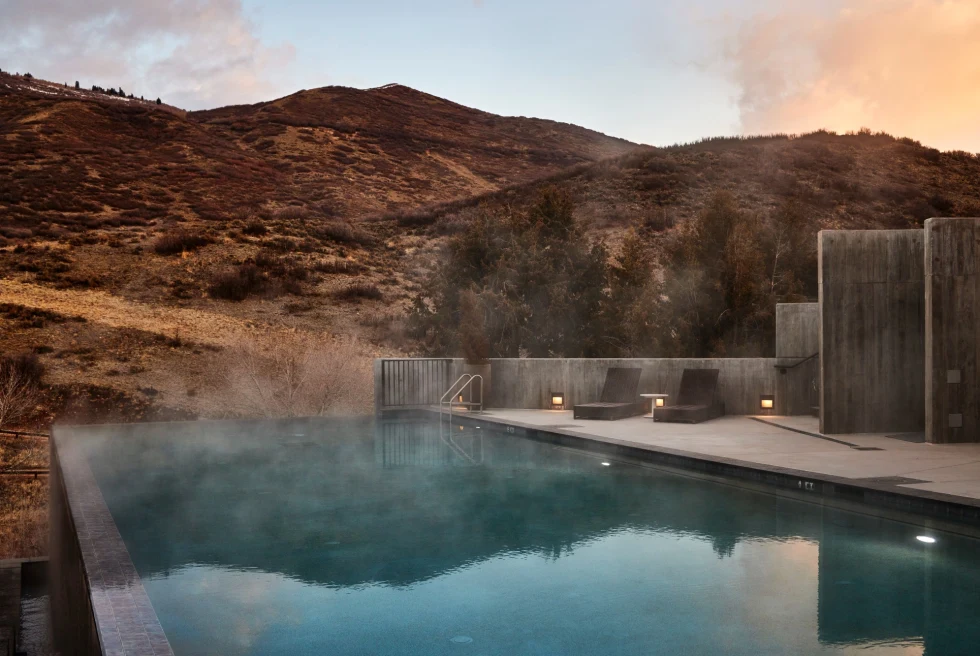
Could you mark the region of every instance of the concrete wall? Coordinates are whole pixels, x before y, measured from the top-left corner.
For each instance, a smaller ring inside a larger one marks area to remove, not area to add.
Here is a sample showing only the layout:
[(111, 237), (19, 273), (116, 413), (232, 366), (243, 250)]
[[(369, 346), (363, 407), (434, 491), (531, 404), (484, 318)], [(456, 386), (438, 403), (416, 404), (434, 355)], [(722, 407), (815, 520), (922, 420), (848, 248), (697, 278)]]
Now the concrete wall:
[(806, 360), (819, 352), (819, 303), (777, 303), (775, 328), (776, 361), (787, 366), (780, 370), (776, 389), (778, 414), (786, 415), (810, 415), (819, 404), (819, 360), (815, 358)]
[(81, 552), (65, 489), (63, 472), (56, 440), (52, 439), (50, 445), (49, 543), (50, 562), (49, 569), (49, 587), (54, 645), (59, 654), (67, 656), (92, 656), (103, 654), (96, 628), (89, 587)]
[(778, 373), (775, 367), (775, 360), (769, 358), (681, 359), (496, 359), (492, 360), (492, 389), (488, 403), (489, 407), (512, 408), (549, 408), (551, 392), (565, 392), (567, 405), (598, 401), (608, 367), (639, 367), (643, 369), (639, 387), (639, 393), (666, 393), (672, 395), (667, 404), (675, 403), (682, 373), (685, 368), (716, 368), (720, 370), (719, 390), (728, 414), (759, 414), (759, 394), (777, 393), (777, 414), (779, 410)]
[(939, 443), (980, 441), (980, 370), (977, 363), (980, 356), (980, 226), (980, 219), (939, 219), (927, 219), (925, 226), (925, 285), (926, 337), (927, 349), (925, 355), (926, 441)]
[(890, 230), (886, 231), (821, 231), (818, 240), (819, 290), (820, 298), (820, 373), (821, 383), (820, 426), (823, 433), (898, 432), (922, 431), (925, 424), (925, 314), (924, 235), (922, 230)]
[(808, 357), (819, 352), (819, 303), (776, 303), (775, 330), (775, 354), (777, 359), (795, 359)]

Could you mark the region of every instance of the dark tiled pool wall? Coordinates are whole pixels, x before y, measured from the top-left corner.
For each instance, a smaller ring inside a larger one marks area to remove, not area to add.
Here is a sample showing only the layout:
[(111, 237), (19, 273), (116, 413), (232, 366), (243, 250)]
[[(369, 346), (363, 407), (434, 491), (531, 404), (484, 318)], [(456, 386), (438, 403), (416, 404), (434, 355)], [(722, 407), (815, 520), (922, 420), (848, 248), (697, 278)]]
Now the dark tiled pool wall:
[(52, 505), (52, 621), (60, 638), (57, 646), (63, 654), (118, 656), (173, 656), (172, 650), (93, 475), (76, 433), (62, 437), (56, 428), (52, 442)]
[(56, 443), (52, 440), (50, 452), (50, 499), (49, 504), (50, 542), (49, 588), (50, 592), (53, 632), (56, 651), (65, 656), (102, 654), (97, 631), (79, 543), (67, 501), (62, 470)]
[[(711, 456), (697, 455), (661, 448), (655, 450), (603, 441), (572, 434), (564, 430), (549, 430), (503, 422), (485, 415), (477, 419), (456, 415), (452, 421), (470, 425), (492, 425), (511, 434), (576, 449), (729, 479), (776, 488), (792, 492), (862, 505), (868, 508), (914, 514), (962, 526), (972, 534), (980, 529), (980, 503), (958, 502), (938, 493), (911, 489), (898, 491), (887, 486), (868, 482), (856, 483), (848, 479), (759, 464), (750, 467), (737, 461)], [(429, 417), (438, 413), (434, 410), (430, 410)]]

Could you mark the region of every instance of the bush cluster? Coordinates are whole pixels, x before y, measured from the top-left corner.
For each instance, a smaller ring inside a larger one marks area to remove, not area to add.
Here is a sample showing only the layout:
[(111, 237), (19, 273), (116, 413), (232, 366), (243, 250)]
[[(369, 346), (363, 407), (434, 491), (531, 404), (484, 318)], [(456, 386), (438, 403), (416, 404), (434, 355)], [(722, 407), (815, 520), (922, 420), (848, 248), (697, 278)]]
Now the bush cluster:
[(173, 255), (193, 251), (208, 244), (213, 243), (213, 239), (207, 235), (182, 231), (177, 231), (160, 235), (153, 243), (153, 251), (160, 255)]

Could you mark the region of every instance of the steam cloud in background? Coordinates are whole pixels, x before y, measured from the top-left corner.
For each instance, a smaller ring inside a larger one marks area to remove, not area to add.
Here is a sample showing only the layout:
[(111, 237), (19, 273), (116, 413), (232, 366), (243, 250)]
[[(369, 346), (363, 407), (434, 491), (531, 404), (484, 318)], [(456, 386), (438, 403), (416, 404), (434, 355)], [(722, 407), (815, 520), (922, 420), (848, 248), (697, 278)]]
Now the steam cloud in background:
[(0, 0), (0, 65), (5, 70), (34, 73), (38, 77), (71, 84), (78, 79), (83, 86), (123, 87), (127, 93), (163, 98), (167, 102), (190, 110), (264, 100), (290, 92), (283, 76), (295, 55), (292, 44), (266, 45), (256, 36), (255, 28), (245, 15), (241, 0), (155, 0), (149, 3), (130, 0)]
[(787, 8), (749, 18), (731, 31), (724, 52), (727, 72), (740, 91), (736, 99), (743, 133), (800, 132), (822, 128), (843, 131), (866, 127), (920, 140), (925, 144), (946, 149), (980, 151), (980, 3), (975, 0), (853, 0), (841, 3), (843, 8), (828, 13), (818, 2), (787, 3)]

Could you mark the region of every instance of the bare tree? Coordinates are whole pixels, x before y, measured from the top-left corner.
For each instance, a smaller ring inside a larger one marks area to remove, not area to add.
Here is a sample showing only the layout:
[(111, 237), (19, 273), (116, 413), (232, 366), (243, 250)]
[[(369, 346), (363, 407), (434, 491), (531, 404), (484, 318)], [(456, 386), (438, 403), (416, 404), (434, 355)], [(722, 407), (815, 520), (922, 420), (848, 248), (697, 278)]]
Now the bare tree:
[[(33, 414), (41, 400), (40, 384), (41, 368), (33, 356), (8, 357), (0, 359), (0, 429), (15, 427)], [(0, 443), (0, 472), (10, 471), (26, 465), (39, 462), (43, 457), (44, 450), (41, 444), (31, 437), (8, 446), (5, 441)]]
[(15, 358), (8, 357), (0, 361), (0, 429), (4, 429), (17, 424), (29, 416), (36, 408), (40, 400), (40, 368), (32, 358), (24, 356)]
[(247, 341), (234, 352), (234, 360), (227, 377), (241, 411), (245, 414), (272, 417), (288, 417), (356, 414), (370, 408), (373, 390), (371, 358), (355, 339), (296, 334), (267, 345), (256, 339)]

